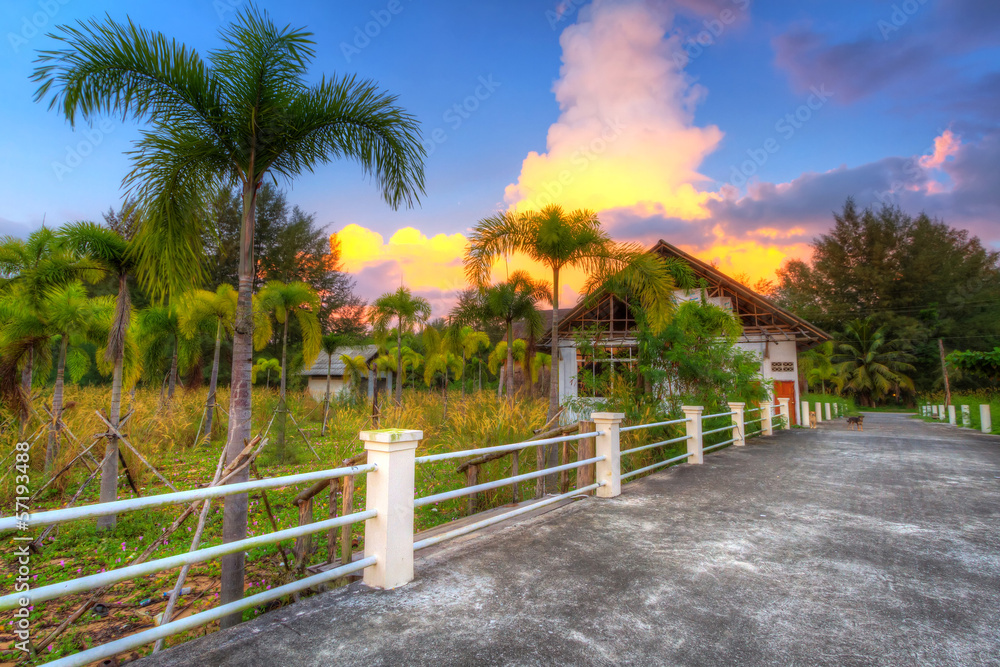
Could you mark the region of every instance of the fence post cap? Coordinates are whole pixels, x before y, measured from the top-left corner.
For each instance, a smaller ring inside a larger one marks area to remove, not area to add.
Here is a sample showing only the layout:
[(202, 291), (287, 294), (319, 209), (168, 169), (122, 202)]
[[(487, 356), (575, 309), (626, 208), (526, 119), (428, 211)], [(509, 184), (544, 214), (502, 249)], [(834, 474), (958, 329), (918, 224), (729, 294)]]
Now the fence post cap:
[(681, 410), (686, 413), (702, 413), (704, 410), (704, 406), (681, 406)]
[(420, 430), (396, 429), (383, 429), (381, 430), (371, 430), (359, 432), (359, 439), (367, 443), (396, 444), (411, 444), (415, 447), (417, 442), (423, 439), (423, 432)]
[(611, 412), (596, 412), (591, 414), (591, 421), (620, 421), (625, 418), (625, 413)]
[(731, 401), (727, 404), (731, 407), (737, 408), (741, 408), (745, 407), (746, 403), (744, 402), (733, 402)]

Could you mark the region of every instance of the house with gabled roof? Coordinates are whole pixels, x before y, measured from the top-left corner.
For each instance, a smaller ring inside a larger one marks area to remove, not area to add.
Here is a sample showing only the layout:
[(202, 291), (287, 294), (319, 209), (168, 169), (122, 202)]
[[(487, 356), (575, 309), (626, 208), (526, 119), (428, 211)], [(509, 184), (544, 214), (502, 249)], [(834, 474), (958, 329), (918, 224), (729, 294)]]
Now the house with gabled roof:
[[(733, 312), (743, 326), (737, 345), (756, 354), (760, 361), (760, 376), (773, 381), (775, 400), (788, 397), (794, 425), (800, 398), (798, 358), (800, 353), (831, 338), (829, 334), (778, 305), (771, 300), (724, 274), (715, 267), (696, 258), (661, 239), (650, 251), (687, 263), (702, 286), (697, 289), (675, 291), (674, 298), (679, 302), (704, 298), (709, 302)], [(585, 358), (578, 348), (574, 334), (583, 331), (600, 330), (600, 344), (606, 351), (601, 363), (636, 363), (637, 357), (636, 323), (629, 302), (607, 292), (581, 302), (566, 314), (560, 313), (559, 372), (559, 395), (561, 404), (580, 395), (580, 373), (597, 372), (594, 362)], [(550, 335), (538, 342), (541, 349), (549, 345)]]

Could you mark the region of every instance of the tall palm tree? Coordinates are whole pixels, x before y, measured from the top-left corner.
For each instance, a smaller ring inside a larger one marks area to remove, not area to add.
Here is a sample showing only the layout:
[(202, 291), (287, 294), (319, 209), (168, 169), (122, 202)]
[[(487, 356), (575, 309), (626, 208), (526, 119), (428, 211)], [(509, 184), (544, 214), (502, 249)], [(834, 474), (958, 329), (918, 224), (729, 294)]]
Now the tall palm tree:
[[(223, 47), (213, 50), (205, 61), (196, 51), (157, 32), (108, 19), (58, 27), (54, 34), (60, 48), (39, 52), (33, 78), (39, 84), (35, 99), (45, 99), (73, 123), (78, 114), (86, 121), (107, 113), (149, 124), (131, 155), (134, 167), (124, 181), (139, 209), (139, 277), (153, 285), (158, 274), (170, 277), (169, 289), (187, 288), (203, 272), (200, 213), (220, 186), (238, 183), (242, 190), (238, 303), (233, 348), (233, 368), (227, 458), (230, 462), (249, 440), (251, 423), (252, 305), (254, 211), (258, 189), (268, 175), (290, 179), (333, 159), (353, 158), (374, 181), (391, 208), (414, 205), (424, 190), (423, 157), (418, 122), (371, 82), (350, 77), (324, 78), (311, 85), (305, 80), (308, 67), (315, 55), (311, 34), (302, 29), (278, 28), (267, 15), (250, 5), (221, 34)], [(221, 604), (242, 598), (244, 588), (244, 555), (239, 552), (222, 558)], [(241, 494), (225, 498), (223, 538), (227, 543), (247, 536), (247, 495)], [(220, 623), (224, 629), (239, 622), (240, 614), (232, 614)], [(250, 474), (245, 468), (232, 482), (245, 482)]]
[(59, 332), (60, 340), (55, 383), (52, 402), (52, 414), (44, 469), (49, 470), (58, 454), (60, 446), (61, 417), (63, 408), (65, 373), (68, 367), (71, 380), (78, 381), (90, 367), (90, 355), (80, 347), (85, 343), (93, 343), (106, 334), (106, 328), (102, 327), (101, 319), (109, 320), (115, 307), (112, 299), (108, 297), (90, 298), (81, 282), (76, 281), (64, 286), (51, 290), (45, 300), (45, 310), (48, 322), (52, 329)]
[(192, 290), (181, 296), (179, 312), (179, 324), (182, 335), (189, 340), (195, 338), (203, 328), (214, 329), (215, 338), (213, 360), (208, 395), (206, 401), (204, 430), (207, 440), (211, 440), (214, 413), (217, 404), (216, 397), (222, 338), (223, 334), (232, 335), (235, 322), (237, 302), (237, 292), (231, 285), (223, 284), (218, 286), (215, 292), (204, 290)]
[(864, 319), (856, 319), (848, 322), (836, 345), (836, 353), (832, 360), (844, 382), (844, 391), (856, 395), (859, 404), (872, 408), (891, 391), (907, 390), (913, 392), (914, 385), (912, 380), (906, 373), (914, 371), (914, 366), (910, 363), (916, 358), (904, 350), (901, 341), (887, 339), (887, 326), (877, 326), (871, 317)]
[[(583, 268), (590, 275), (584, 292), (593, 293), (610, 281), (632, 294), (641, 305), (651, 328), (659, 330), (666, 325), (673, 310), (673, 290), (678, 286), (669, 264), (660, 257), (646, 252), (639, 244), (614, 242), (602, 227), (595, 213), (585, 210), (566, 212), (558, 205), (550, 205), (539, 211), (501, 213), (479, 221), (471, 236), (465, 259), (466, 274), (474, 284), (482, 286), (489, 282), (494, 263), (508, 254), (521, 253), (549, 268), (552, 274), (551, 370), (549, 419), (554, 417), (559, 408), (559, 370), (558, 347), (560, 273), (565, 266)], [(552, 445), (549, 458), (555, 459), (556, 449)]]
[[(127, 283), (129, 275), (135, 267), (132, 242), (110, 228), (91, 222), (78, 222), (65, 226), (60, 232), (69, 247), (81, 255), (89, 258), (108, 275), (116, 279), (115, 313), (108, 335), (104, 356), (105, 361), (113, 366), (111, 400), (109, 412), (109, 421), (116, 430), (119, 426), (126, 340), (132, 320), (132, 306)], [(110, 502), (116, 499), (119, 460), (117, 436), (111, 435), (107, 438), (100, 483), (100, 502)], [(115, 528), (116, 515), (98, 517), (97, 526), (98, 531)]]
[(455, 351), (455, 338), (434, 327), (425, 327), (423, 334), (423, 339), (426, 352), (424, 378), (425, 383), (429, 388), (437, 377), (441, 377), (443, 404), (443, 420), (447, 420), (448, 393), (447, 389), (450, 379), (461, 379), (464, 369), (464, 360)]
[(325, 435), (329, 413), (331, 398), (331, 384), (332, 362), (333, 356), (339, 347), (343, 347), (347, 342), (347, 337), (341, 334), (333, 333), (329, 333), (322, 336), (320, 343), (321, 348), (327, 355), (327, 366), (326, 387), (324, 401), (324, 412), (320, 435)]
[[(388, 330), (392, 320), (396, 320), (397, 349), (402, 349), (402, 337), (405, 332), (409, 334), (418, 323), (425, 322), (430, 317), (431, 309), (429, 302), (422, 297), (414, 296), (408, 288), (401, 286), (394, 292), (385, 293), (372, 303), (372, 323), (377, 334), (385, 334)], [(401, 404), (402, 390), (402, 355), (397, 355), (396, 376), (401, 380), (396, 383), (395, 392), (395, 400), (397, 404)]]
[(287, 461), (286, 438), (287, 402), (286, 388), (287, 380), (287, 354), (289, 321), (294, 316), (299, 325), (302, 338), (303, 365), (307, 367), (314, 363), (321, 346), (321, 332), (319, 320), (320, 298), (311, 286), (303, 282), (286, 283), (272, 279), (267, 283), (258, 295), (257, 308), (263, 317), (258, 319), (259, 325), (254, 333), (260, 346), (272, 337), (270, 315), (282, 326), (282, 338), (281, 367), (278, 413), (278, 434), (276, 446), (278, 461)]
[[(484, 332), (475, 330), (470, 326), (464, 326), (460, 328), (458, 336), (458, 344), (462, 353), (463, 366), (467, 364), (468, 360), (489, 348), (490, 344), (489, 336)], [(466, 383), (463, 379), (462, 387), (463, 397), (466, 392)], [(480, 374), (480, 385), (481, 383), (481, 360), (477, 358), (479, 362)]]
[(547, 285), (542, 281), (534, 280), (526, 271), (515, 271), (507, 281), (483, 288), (483, 305), (485, 314), (489, 318), (503, 322), (507, 336), (506, 391), (509, 399), (513, 401), (513, 365), (514, 361), (513, 326), (514, 321), (525, 321), (529, 330), (540, 332), (543, 326), (542, 319), (536, 305), (539, 300), (552, 300)]

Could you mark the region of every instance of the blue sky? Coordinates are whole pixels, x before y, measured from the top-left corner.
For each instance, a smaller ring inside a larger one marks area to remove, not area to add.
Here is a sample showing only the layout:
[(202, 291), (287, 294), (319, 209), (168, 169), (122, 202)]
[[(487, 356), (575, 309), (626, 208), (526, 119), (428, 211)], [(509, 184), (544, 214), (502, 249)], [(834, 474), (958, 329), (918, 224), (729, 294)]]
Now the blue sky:
[[(663, 185), (663, 196), (649, 189), (593, 200), (584, 192), (567, 192), (567, 203), (598, 207), (616, 235), (643, 241), (667, 238), (737, 270), (766, 275), (782, 257), (801, 256), (809, 240), (830, 223), (830, 212), (851, 195), (867, 206), (882, 196), (914, 213), (925, 209), (1000, 246), (1000, 3), (977, 0), (751, 2), (747, 0), (600, 0), (596, 3), (533, 1), (463, 3), (401, 0), (392, 15), (390, 0), (348, 2), (260, 2), (276, 22), (309, 27), (315, 34), (318, 53), (311, 70), (315, 75), (351, 73), (376, 80), (422, 121), (427, 138), (439, 127), (446, 141), (428, 143), (427, 194), (420, 208), (392, 212), (351, 163), (332, 164), (287, 184), (290, 199), (337, 232), (352, 224), (381, 236), (389, 268), (360, 255), (353, 267), (369, 296), (398, 276), (413, 277), (421, 264), (420, 250), (391, 248), (390, 236), (410, 226), (423, 238), (464, 233), (480, 218), (538, 194), (533, 178), (569, 154), (551, 138), (568, 131), (574, 141), (589, 141), (580, 118), (597, 109), (651, 109), (633, 117), (622, 142), (594, 160), (614, 166), (616, 176), (631, 169)], [(0, 123), (0, 234), (22, 235), (40, 224), (92, 218), (121, 201), (120, 181), (130, 166), (125, 153), (138, 134), (135, 125), (114, 118), (74, 128), (34, 99), (30, 76), (36, 51), (54, 45), (44, 34), (55, 25), (108, 14), (175, 37), (204, 53), (218, 44), (218, 28), (235, 17), (234, 0), (178, 0), (168, 3), (93, 2), (86, 0), (7, 0), (0, 11), (3, 39), (0, 49)], [(650, 77), (619, 85), (622, 79), (648, 70)], [(532, 151), (542, 155), (533, 172), (526, 159)], [(460, 116), (450, 108), (464, 103), (475, 108)], [(444, 299), (430, 282), (416, 287)], [(658, 27), (650, 34), (633, 33), (646, 23)], [(585, 184), (590, 191), (602, 188), (599, 180)]]

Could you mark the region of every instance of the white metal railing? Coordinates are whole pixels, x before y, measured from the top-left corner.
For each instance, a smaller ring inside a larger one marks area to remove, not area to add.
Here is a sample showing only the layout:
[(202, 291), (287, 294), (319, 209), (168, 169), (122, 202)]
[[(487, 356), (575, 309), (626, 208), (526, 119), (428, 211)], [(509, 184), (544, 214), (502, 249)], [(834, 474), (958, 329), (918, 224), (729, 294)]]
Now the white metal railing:
[[(0, 611), (23, 607), (25, 599), (32, 605), (66, 596), (87, 592), (146, 575), (207, 561), (226, 555), (375, 518), (379, 512), (369, 509), (364, 511), (188, 552), (147, 562), (76, 578), (0, 597)], [(0, 530), (24, 529), (169, 505), (184, 504), (268, 489), (376, 472), (377, 464), (360, 465), (191, 490), (30, 514), (0, 518)], [(60, 667), (83, 666), (220, 619), (224, 617), (366, 568), (379, 562), (375, 555), (339, 567), (180, 619), (62, 658), (46, 664)]]
[[(745, 444), (745, 436), (739, 432), (748, 424), (781, 418), (780, 409), (745, 423), (742, 404), (734, 402), (732, 411), (702, 416), (702, 407), (684, 407), (685, 418), (621, 427), (621, 413), (594, 413), (591, 418), (597, 428), (593, 432), (473, 449), (416, 456), (415, 451), (424, 434), (420, 431), (393, 430), (361, 432), (361, 438), (369, 455), (367, 464), (147, 497), (33, 514), (27, 518), (27, 526), (46, 525), (172, 504), (187, 503), (259, 490), (368, 473), (365, 510), (347, 515), (101, 573), (44, 586), (33, 591), (0, 597), (0, 610), (13, 608), (26, 596), (33, 604), (91, 590), (156, 572), (215, 559), (223, 555), (349, 525), (359, 521), (365, 521), (364, 558), (357, 561), (99, 646), (50, 663), (62, 667), (81, 666), (191, 629), (272, 600), (363, 570), (366, 584), (379, 588), (393, 588), (413, 580), (413, 552), (593, 491), (601, 499), (620, 495), (622, 481), (677, 463), (701, 464), (705, 453), (734, 443)], [(595, 439), (594, 455), (581, 460), (422, 497), (415, 497), (413, 480), (416, 465), (582, 440)], [(592, 484), (585, 477), (580, 487), (417, 541), (412, 540), (415, 508), (590, 466), (596, 467)], [(624, 473), (620, 457), (683, 442), (688, 452)], [(683, 424), (686, 434), (622, 450), (620, 433)], [(24, 517), (0, 517), (0, 531), (23, 526)], [(731, 416), (730, 425), (703, 431), (704, 420)], [(705, 446), (705, 436), (732, 430), (731, 439)], [(762, 405), (745, 412), (762, 411)]]

